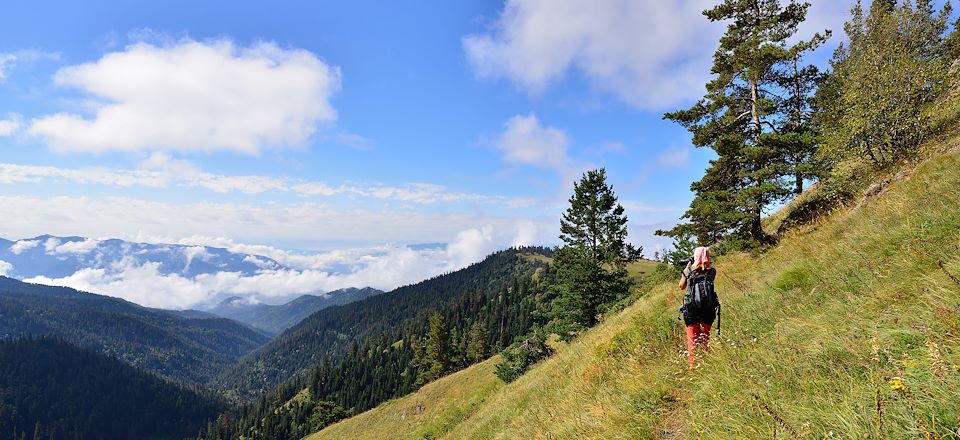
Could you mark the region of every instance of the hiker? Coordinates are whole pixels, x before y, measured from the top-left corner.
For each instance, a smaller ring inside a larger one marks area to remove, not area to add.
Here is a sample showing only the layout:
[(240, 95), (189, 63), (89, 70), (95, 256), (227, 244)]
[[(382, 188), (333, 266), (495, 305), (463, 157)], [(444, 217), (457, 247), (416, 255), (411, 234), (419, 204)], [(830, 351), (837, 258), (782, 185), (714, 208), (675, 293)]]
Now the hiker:
[(719, 310), (719, 302), (713, 288), (713, 284), (717, 273), (716, 269), (711, 266), (709, 247), (696, 247), (693, 256), (682, 273), (682, 277), (679, 283), (679, 288), (688, 290), (684, 297), (684, 305), (680, 308), (686, 328), (688, 361), (691, 369), (695, 366), (695, 348), (699, 346), (706, 350), (708, 345), (710, 330)]

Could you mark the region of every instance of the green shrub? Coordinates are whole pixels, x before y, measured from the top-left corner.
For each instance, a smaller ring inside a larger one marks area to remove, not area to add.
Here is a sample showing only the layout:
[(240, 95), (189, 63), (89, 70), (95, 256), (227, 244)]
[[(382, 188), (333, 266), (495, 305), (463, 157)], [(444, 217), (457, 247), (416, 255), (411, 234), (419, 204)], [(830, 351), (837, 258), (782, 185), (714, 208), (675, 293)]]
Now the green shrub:
[(534, 329), (530, 334), (506, 348), (501, 354), (503, 359), (496, 367), (496, 375), (505, 382), (511, 382), (522, 375), (529, 367), (541, 359), (550, 356), (554, 350), (546, 344), (547, 334), (541, 329)]

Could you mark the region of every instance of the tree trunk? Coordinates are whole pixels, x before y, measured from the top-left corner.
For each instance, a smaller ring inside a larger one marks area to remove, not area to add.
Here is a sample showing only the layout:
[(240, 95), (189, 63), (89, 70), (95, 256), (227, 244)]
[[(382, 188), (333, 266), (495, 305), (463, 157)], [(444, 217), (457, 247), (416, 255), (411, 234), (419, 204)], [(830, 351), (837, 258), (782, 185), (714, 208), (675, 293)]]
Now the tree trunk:
[(761, 124), (759, 116), (758, 107), (758, 86), (756, 80), (750, 80), (751, 92), (751, 112), (752, 120), (754, 127), (754, 141), (756, 142), (757, 138), (761, 132)]
[(795, 195), (800, 195), (803, 191), (803, 177), (801, 173), (798, 171), (795, 175), (795, 189), (794, 191)]

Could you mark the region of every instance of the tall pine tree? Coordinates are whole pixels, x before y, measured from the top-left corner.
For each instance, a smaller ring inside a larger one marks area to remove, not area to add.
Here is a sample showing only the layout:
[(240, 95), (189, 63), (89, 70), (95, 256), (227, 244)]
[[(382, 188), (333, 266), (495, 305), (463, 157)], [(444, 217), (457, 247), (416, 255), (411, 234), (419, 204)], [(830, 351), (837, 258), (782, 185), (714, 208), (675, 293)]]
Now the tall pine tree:
[(787, 136), (788, 131), (804, 126), (809, 82), (812, 72), (799, 64), (803, 53), (821, 44), (827, 36), (817, 34), (811, 40), (789, 45), (789, 41), (805, 18), (809, 4), (792, 1), (783, 7), (778, 0), (727, 0), (703, 13), (712, 21), (728, 21), (729, 25), (714, 56), (712, 72), (716, 77), (706, 85), (707, 94), (690, 109), (665, 114), (665, 118), (679, 123), (692, 132), (694, 146), (712, 148), (717, 154), (703, 178), (691, 186), (696, 196), (684, 218), (689, 222), (669, 231), (661, 231), (662, 235), (694, 234), (702, 244), (713, 242), (732, 233), (755, 244), (767, 240), (760, 223), (764, 208), (788, 196), (791, 192), (783, 177), (789, 174), (802, 181), (810, 173), (802, 166), (810, 156), (811, 140), (802, 136)]
[(446, 320), (442, 314), (435, 312), (430, 318), (424, 357), (422, 364), (421, 374), (418, 382), (422, 385), (438, 378), (449, 372), (451, 368), (453, 354), (451, 348), (451, 344), (449, 331)]
[(595, 324), (606, 306), (628, 294), (629, 283), (625, 266), (630, 261), (640, 257), (641, 251), (626, 242), (627, 232), (627, 219), (622, 206), (618, 203), (612, 187), (607, 184), (605, 169), (588, 171), (575, 186), (573, 195), (569, 200), (570, 206), (562, 216), (560, 237), (565, 244), (557, 250), (554, 260), (557, 272), (557, 297), (554, 301), (550, 329), (566, 340), (580, 331)]

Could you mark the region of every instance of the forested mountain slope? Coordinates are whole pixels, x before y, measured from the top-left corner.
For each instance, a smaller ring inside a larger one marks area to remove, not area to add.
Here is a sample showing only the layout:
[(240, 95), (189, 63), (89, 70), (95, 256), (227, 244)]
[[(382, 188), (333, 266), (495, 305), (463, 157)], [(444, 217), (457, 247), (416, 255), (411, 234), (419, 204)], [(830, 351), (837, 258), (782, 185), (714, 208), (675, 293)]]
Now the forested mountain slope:
[(0, 339), (21, 336), (53, 336), (77, 345), (97, 351), (143, 369), (171, 378), (196, 383), (203, 383), (237, 361), (240, 357), (267, 342), (269, 338), (257, 331), (225, 318), (188, 318), (169, 312), (145, 308), (120, 299), (77, 291), (69, 288), (31, 284), (0, 276)]
[(53, 339), (0, 340), (0, 438), (16, 440), (23, 439), (180, 439), (193, 437), (203, 424), (225, 406), (219, 401), (167, 382), (112, 358)]
[(271, 334), (276, 335), (293, 326), (315, 312), (327, 307), (358, 301), (383, 292), (378, 289), (368, 288), (345, 288), (319, 295), (303, 295), (284, 304), (277, 305), (265, 304), (247, 304), (242, 298), (236, 297), (227, 298), (208, 312), (216, 315), (242, 322)]
[[(676, 311), (682, 297), (668, 268), (664, 267), (663, 283), (652, 285), (642, 299), (598, 325), (514, 382), (490, 391), (490, 380), (458, 381), (467, 374), (492, 374), (481, 364), (431, 384), (443, 393), (419, 392), (329, 427), (309, 438), (373, 438), (379, 433), (391, 433), (390, 438), (731, 438), (954, 438), (960, 425), (960, 251), (960, 139), (953, 138), (940, 146), (946, 153), (879, 180), (889, 182), (874, 195), (786, 234), (777, 246), (756, 258), (746, 253), (717, 257), (717, 289), (723, 302), (722, 336), (713, 338), (710, 353), (701, 357), (697, 370), (687, 372), (682, 334)], [(477, 403), (456, 411), (444, 411), (442, 402), (449, 396)], [(420, 408), (409, 413), (397, 409)]]
[[(363, 375), (356, 378), (340, 377), (340, 381), (353, 382), (366, 378), (367, 382), (353, 384), (357, 391), (368, 394), (392, 396), (397, 388), (409, 388), (417, 381), (417, 372), (411, 362), (415, 353), (407, 335), (425, 335), (430, 314), (441, 311), (463, 335), (472, 323), (483, 319), (490, 332), (489, 341), (493, 346), (505, 346), (516, 336), (522, 334), (531, 323), (532, 302), (521, 303), (521, 281), (530, 280), (538, 268), (542, 270), (547, 265), (541, 261), (521, 257), (518, 250), (511, 249), (493, 254), (482, 261), (460, 270), (352, 303), (323, 309), (307, 318), (243, 360), (219, 378), (216, 383), (223, 389), (240, 396), (255, 396), (314, 367), (320, 366), (323, 360), (334, 366), (341, 359), (352, 359), (358, 364), (350, 368), (337, 368), (342, 373)], [(364, 371), (367, 367), (371, 368), (409, 370), (404, 375)], [(371, 397), (343, 402), (349, 408), (379, 399)], [(357, 353), (384, 352), (389, 359), (375, 360)], [(363, 388), (370, 382), (378, 382), (384, 391)], [(523, 251), (547, 252), (539, 248), (531, 248)]]

